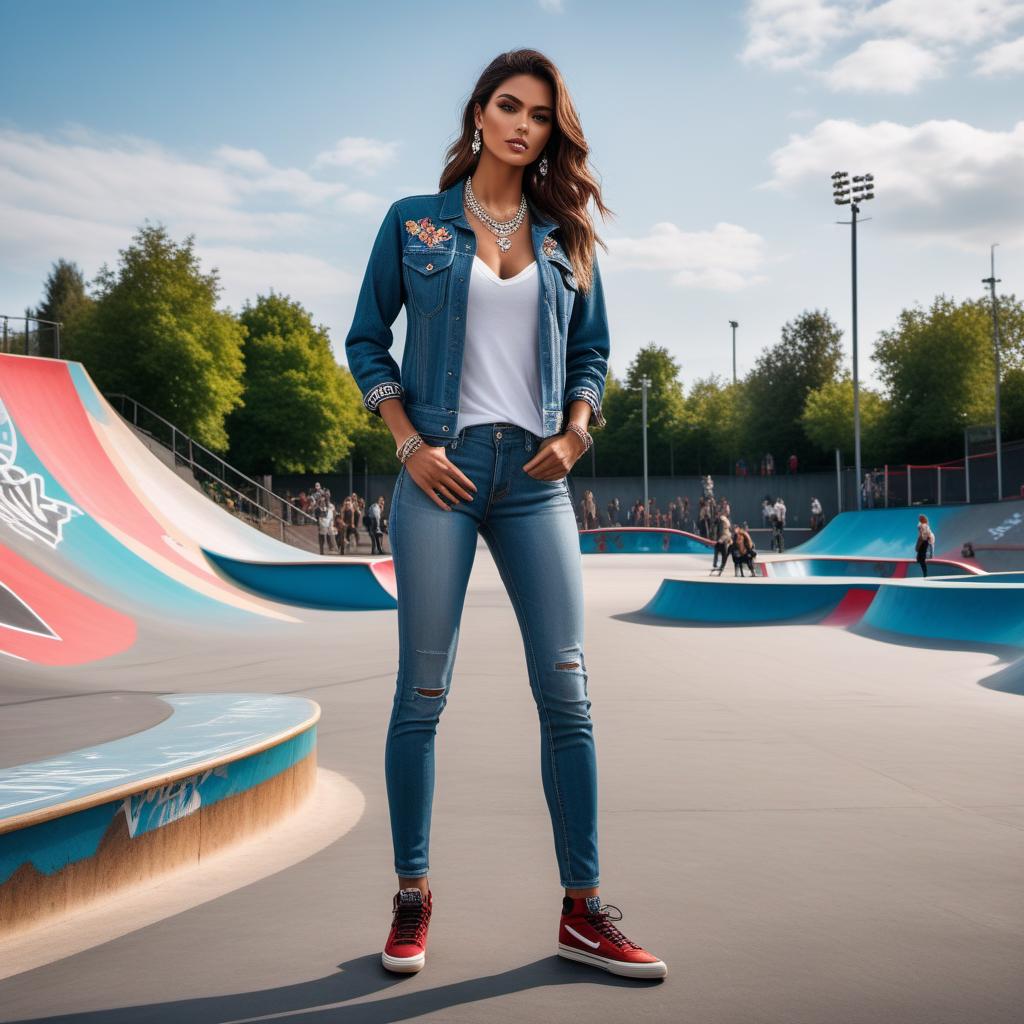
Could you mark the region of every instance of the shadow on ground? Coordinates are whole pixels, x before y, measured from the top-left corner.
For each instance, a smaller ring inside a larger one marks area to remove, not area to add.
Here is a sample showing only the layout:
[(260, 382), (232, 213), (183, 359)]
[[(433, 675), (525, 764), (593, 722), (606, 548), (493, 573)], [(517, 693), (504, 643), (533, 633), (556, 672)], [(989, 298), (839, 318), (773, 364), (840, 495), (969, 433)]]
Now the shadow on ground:
[[(253, 992), (34, 1018), (24, 1018), (15, 1024), (44, 1021), (48, 1024), (135, 1024), (142, 1019), (153, 1024), (213, 1024), (282, 1013), (291, 1022), (327, 1022), (337, 1020), (349, 1024), (388, 1024), (412, 1019), (452, 1007), (467, 1005), (532, 989), (579, 984), (647, 988), (661, 984), (661, 979), (647, 981), (622, 978), (595, 970), (584, 970), (553, 955), (499, 974), (462, 981), (430, 989), (401, 992), (403, 986), (414, 984), (419, 975), (398, 976), (385, 971), (376, 952), (339, 965), (339, 973), (297, 985)], [(352, 1006), (350, 1001), (391, 991), (392, 995)]]

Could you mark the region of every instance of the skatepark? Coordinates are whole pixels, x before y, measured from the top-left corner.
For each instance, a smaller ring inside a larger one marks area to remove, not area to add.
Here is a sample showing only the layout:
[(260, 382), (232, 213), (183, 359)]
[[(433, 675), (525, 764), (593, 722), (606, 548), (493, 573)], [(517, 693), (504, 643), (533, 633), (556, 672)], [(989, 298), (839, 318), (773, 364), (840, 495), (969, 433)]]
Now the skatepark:
[[(0, 789), (0, 1021), (483, 1020), (917, 1021), (1009, 1021), (1020, 1011), (1022, 928), (1024, 645), (1020, 502), (928, 509), (938, 540), (928, 580), (909, 559), (916, 509), (846, 513), (787, 555), (760, 559), (758, 578), (709, 577), (710, 551), (700, 539), (658, 530), (582, 535), (589, 684), (599, 755), (603, 899), (621, 903), (672, 968), (666, 981), (638, 984), (554, 956), (560, 891), (539, 777), (537, 724), (516, 617), (485, 545), (478, 546), (451, 695), (439, 732), (431, 881), (437, 907), (428, 970), (403, 979), (381, 970), (379, 949), (393, 885), (382, 753), (398, 655), (391, 560), (308, 556), (241, 524), (152, 456), (75, 364), (3, 355), (0, 368), (3, 498), (0, 526), (2, 701)], [(482, 903), (500, 907), (504, 941), (495, 942), (479, 912)]]

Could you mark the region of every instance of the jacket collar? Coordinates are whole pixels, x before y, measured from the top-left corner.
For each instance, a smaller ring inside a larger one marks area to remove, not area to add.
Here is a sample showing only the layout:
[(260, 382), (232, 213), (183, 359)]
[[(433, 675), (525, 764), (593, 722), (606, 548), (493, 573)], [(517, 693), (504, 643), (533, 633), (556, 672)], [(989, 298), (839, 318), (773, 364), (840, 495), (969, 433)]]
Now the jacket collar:
[[(444, 220), (452, 220), (457, 224), (467, 229), (472, 230), (464, 211), (462, 193), (465, 181), (465, 175), (443, 192), (443, 197), (440, 218)], [(528, 197), (527, 200), (535, 239), (540, 240), (552, 230), (558, 226), (556, 222), (543, 214)]]

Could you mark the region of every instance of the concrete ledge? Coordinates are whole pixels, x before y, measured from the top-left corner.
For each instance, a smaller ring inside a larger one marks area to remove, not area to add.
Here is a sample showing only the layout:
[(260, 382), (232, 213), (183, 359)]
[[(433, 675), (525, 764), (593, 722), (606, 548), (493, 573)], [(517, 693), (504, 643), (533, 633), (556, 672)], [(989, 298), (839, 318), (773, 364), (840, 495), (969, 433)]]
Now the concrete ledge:
[(316, 776), (316, 725), (321, 711), (314, 702), (300, 698), (253, 694), (174, 695), (165, 698), (175, 711), (169, 719), (136, 735), (48, 760), (0, 771), (0, 936), (77, 909), (124, 887), (203, 858), (258, 831), (291, 812), (311, 794)]
[(798, 580), (776, 580), (748, 578), (664, 579), (655, 595), (642, 610), (650, 615), (702, 624), (750, 624), (801, 621), (819, 622), (832, 625), (847, 625), (860, 618), (881, 584), (870, 580), (843, 582), (814, 578)]

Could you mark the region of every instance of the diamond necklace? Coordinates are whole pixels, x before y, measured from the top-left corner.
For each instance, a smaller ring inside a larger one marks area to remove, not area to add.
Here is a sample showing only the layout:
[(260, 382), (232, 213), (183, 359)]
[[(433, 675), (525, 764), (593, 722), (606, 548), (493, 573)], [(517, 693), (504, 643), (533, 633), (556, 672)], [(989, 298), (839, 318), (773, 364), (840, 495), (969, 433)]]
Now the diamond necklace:
[(464, 202), (469, 209), (491, 232), (497, 236), (496, 243), (502, 252), (507, 252), (511, 246), (510, 236), (521, 226), (527, 211), (526, 193), (522, 193), (518, 211), (512, 219), (505, 221), (499, 221), (488, 213), (477, 199), (473, 191), (471, 181), (471, 175), (467, 175), (464, 190)]

